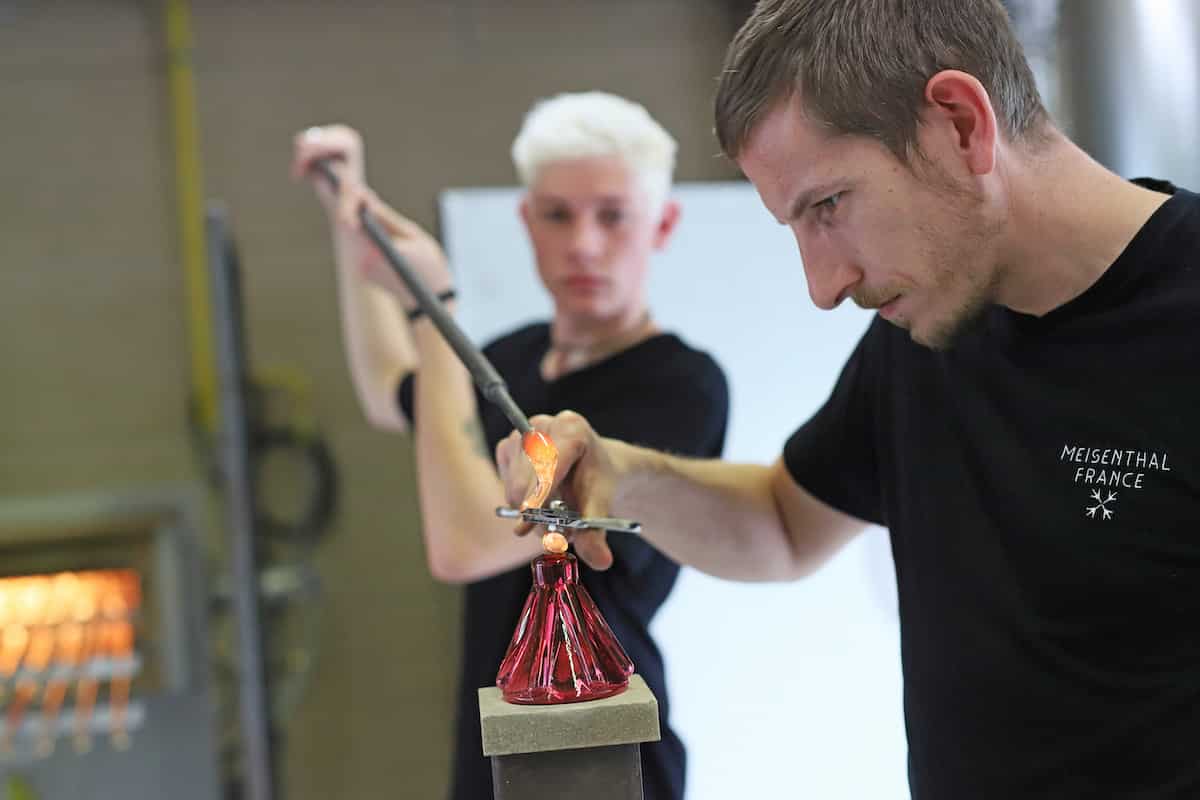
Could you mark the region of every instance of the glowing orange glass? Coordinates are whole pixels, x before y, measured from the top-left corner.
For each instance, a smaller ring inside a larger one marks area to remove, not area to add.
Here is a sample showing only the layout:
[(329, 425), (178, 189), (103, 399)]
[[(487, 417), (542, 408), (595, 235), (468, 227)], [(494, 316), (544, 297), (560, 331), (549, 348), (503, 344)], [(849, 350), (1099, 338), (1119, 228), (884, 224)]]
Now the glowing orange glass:
[(536, 430), (531, 430), (523, 435), (523, 449), (535, 472), (536, 482), (521, 504), (521, 509), (541, 508), (550, 493), (558, 458), (558, 451), (552, 440), (546, 435)]

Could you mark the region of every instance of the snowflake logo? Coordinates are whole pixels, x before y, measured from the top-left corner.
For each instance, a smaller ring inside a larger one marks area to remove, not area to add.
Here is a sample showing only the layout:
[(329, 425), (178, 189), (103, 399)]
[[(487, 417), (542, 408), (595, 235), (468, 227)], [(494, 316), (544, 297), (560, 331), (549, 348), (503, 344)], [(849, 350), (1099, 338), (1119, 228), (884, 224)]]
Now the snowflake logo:
[(1091, 499), (1096, 501), (1096, 505), (1087, 506), (1084, 511), (1089, 518), (1095, 518), (1098, 511), (1101, 513), (1101, 519), (1106, 520), (1113, 518), (1113, 511), (1108, 507), (1108, 503), (1115, 501), (1117, 494), (1112, 492), (1108, 492), (1107, 497), (1102, 499), (1100, 489), (1092, 490)]

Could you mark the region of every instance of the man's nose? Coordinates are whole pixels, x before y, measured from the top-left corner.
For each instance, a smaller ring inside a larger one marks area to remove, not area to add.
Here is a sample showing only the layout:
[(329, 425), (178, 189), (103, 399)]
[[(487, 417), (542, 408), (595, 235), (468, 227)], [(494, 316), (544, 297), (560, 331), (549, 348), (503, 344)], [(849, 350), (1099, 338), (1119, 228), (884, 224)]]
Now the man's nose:
[(596, 222), (585, 217), (575, 222), (571, 230), (570, 249), (572, 257), (582, 260), (586, 260), (596, 258), (602, 253), (604, 244), (602, 227)]
[(840, 256), (831, 248), (803, 241), (797, 236), (801, 259), (811, 299), (816, 306), (823, 310), (833, 310), (853, 291), (854, 287), (861, 279), (861, 272), (851, 264), (849, 260)]

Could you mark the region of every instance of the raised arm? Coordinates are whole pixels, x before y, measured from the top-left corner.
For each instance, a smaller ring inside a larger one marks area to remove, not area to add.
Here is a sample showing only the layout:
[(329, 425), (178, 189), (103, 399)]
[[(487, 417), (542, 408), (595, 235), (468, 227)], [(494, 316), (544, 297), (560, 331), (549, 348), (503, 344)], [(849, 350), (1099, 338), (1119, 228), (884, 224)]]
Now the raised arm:
[(313, 159), (334, 157), (342, 186), (336, 196), (317, 178), (316, 189), (329, 214), (334, 239), (345, 343), (356, 390), (367, 419), (381, 428), (405, 429), (406, 421), (396, 393), (402, 376), (413, 371), (416, 375), (413, 424), (423, 535), (430, 572), (441, 581), (462, 582), (485, 578), (529, 561), (541, 550), (538, 542), (511, 536), (510, 525), (495, 517), (494, 509), (503, 499), (503, 487), (483, 439), (471, 376), (426, 316), (409, 323), (406, 313), (416, 307), (413, 297), (360, 228), (359, 209), (366, 206), (388, 231), (393, 245), (435, 294), (451, 288), (451, 276), (442, 247), (425, 230), (387, 205), (363, 183), (362, 144), (357, 132), (343, 126), (329, 126), (297, 135), (294, 173), (306, 176)]
[[(402, 376), (417, 369), (418, 355), (390, 276), (384, 273), (387, 265), (379, 263), (380, 256), (358, 228), (355, 205), (369, 193), (364, 184), (364, 147), (359, 133), (343, 125), (331, 125), (304, 130), (294, 137), (292, 171), (295, 179), (308, 178), (327, 213), (335, 258), (343, 344), (354, 389), (364, 415), (371, 424), (384, 429), (404, 431), (408, 423), (396, 404), (395, 389)], [(310, 169), (313, 161), (328, 158), (345, 191), (336, 196), (323, 178)]]

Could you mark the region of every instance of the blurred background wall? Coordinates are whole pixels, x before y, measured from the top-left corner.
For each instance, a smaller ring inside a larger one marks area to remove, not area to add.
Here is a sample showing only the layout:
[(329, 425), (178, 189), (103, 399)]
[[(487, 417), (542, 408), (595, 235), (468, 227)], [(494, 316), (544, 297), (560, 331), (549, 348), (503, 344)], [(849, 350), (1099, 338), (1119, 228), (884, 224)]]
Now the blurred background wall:
[[(311, 191), (287, 182), (291, 134), (311, 124), (343, 120), (366, 135), (369, 173), (380, 192), (424, 225), (435, 226), (435, 194), (445, 186), (513, 183), (508, 148), (524, 111), (537, 98), (561, 91), (603, 88), (640, 100), (679, 138), (679, 179), (730, 178), (711, 135), (710, 97), (724, 48), (747, 5), (716, 0), (617, 0), (610, 2), (446, 0), (319, 2), (193, 2), (195, 72), (205, 194), (225, 201), (240, 244), (252, 358), (256, 365), (288, 364), (313, 378), (315, 415), (336, 456), (342, 479), (340, 514), (317, 559), (326, 590), (322, 645), (313, 679), (288, 729), (282, 776), (290, 797), (439, 797), (446, 779), (458, 630), (458, 591), (429, 579), (420, 542), (408, 440), (372, 431), (359, 415), (343, 360), (327, 231)], [(189, 437), (186, 299), (175, 228), (173, 173), (162, 6), (154, 2), (9, 0), (0, 3), (0, 275), (0, 337), (3, 359), (0, 493), (19, 496), (203, 478)], [(214, 515), (210, 545), (218, 553), (219, 517)]]

